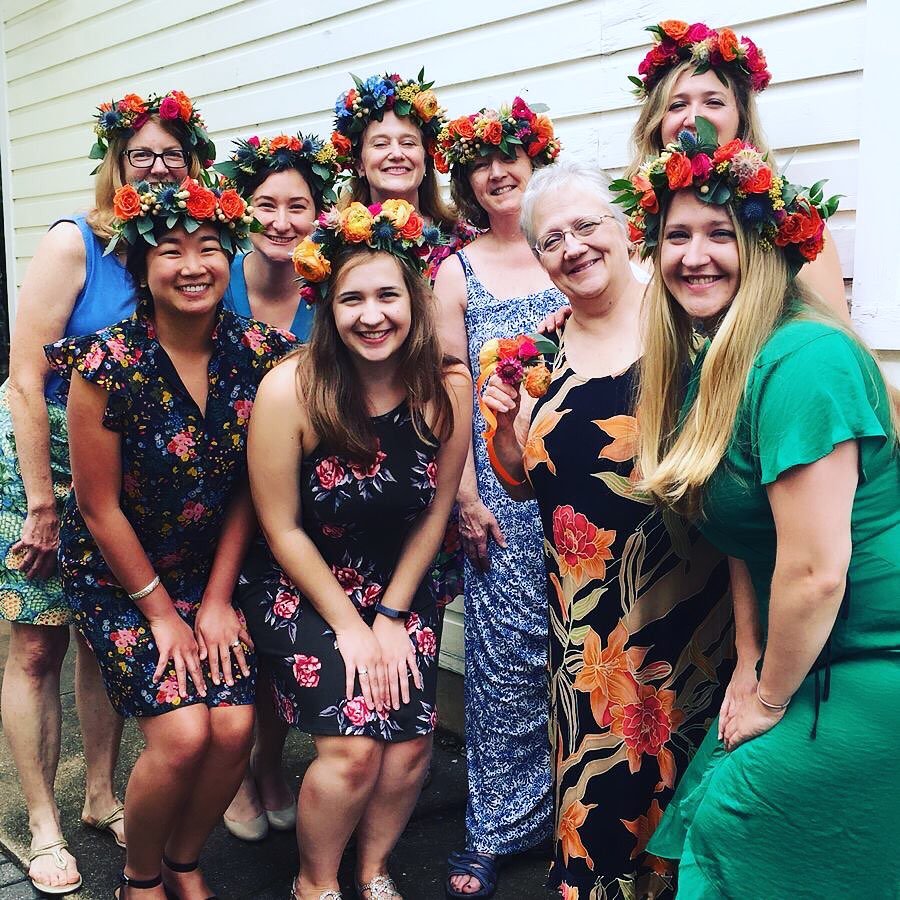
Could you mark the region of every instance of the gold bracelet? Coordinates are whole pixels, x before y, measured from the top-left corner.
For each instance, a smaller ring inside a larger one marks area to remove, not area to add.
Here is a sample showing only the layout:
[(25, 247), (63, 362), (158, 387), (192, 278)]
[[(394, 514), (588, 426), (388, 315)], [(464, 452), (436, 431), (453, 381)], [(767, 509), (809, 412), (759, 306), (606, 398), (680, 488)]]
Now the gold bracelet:
[(776, 711), (783, 711), (788, 707), (791, 697), (783, 704), (775, 704), (766, 700), (761, 696), (759, 684), (758, 682), (756, 694), (758, 700), (762, 706), (769, 710)]
[(158, 587), (160, 583), (160, 579), (158, 575), (156, 575), (151, 582), (143, 588), (133, 593), (129, 593), (129, 599), (134, 602), (141, 600), (147, 596)]

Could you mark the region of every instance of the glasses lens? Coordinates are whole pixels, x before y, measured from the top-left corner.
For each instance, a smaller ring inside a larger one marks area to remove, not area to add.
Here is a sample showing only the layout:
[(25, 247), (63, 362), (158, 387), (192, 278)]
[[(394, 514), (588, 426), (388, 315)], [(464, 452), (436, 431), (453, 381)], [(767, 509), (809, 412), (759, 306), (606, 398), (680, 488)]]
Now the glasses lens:
[(137, 168), (148, 168), (152, 166), (155, 159), (155, 154), (148, 150), (140, 149), (136, 149), (125, 152), (130, 164)]
[(585, 220), (578, 223), (573, 227), (573, 232), (579, 237), (585, 237), (589, 236), (593, 233), (600, 223), (595, 220)]
[(552, 254), (562, 246), (563, 240), (563, 236), (561, 232), (551, 232), (543, 237), (538, 243), (538, 248), (541, 253), (548, 254)]
[(185, 165), (187, 161), (185, 151), (173, 149), (171, 150), (166, 150), (162, 155), (163, 160), (166, 165), (174, 167), (180, 167)]

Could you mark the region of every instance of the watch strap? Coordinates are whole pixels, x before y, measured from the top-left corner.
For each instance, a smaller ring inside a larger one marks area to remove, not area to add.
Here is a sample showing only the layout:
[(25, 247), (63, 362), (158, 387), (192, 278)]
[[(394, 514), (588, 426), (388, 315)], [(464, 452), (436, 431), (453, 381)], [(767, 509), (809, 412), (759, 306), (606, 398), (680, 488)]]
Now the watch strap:
[(410, 615), (410, 610), (399, 610), (384, 606), (384, 605), (377, 601), (374, 608), (376, 612), (392, 619), (406, 621)]

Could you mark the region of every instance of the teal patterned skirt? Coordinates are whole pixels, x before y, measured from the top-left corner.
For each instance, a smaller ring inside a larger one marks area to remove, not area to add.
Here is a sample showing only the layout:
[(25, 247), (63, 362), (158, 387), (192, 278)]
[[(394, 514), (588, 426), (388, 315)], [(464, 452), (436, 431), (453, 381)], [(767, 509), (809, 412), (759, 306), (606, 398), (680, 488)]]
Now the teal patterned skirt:
[[(27, 501), (21, 474), (8, 401), (9, 383), (5, 382), (0, 388), (0, 561), (0, 619), (36, 625), (68, 625), (72, 620), (72, 613), (64, 598), (58, 571), (45, 580), (29, 580), (20, 573), (22, 558), (10, 549), (19, 541), (26, 517)], [(60, 404), (48, 403), (50, 434), (50, 460), (54, 491), (60, 515), (71, 486), (71, 476), (68, 448), (66, 410)]]

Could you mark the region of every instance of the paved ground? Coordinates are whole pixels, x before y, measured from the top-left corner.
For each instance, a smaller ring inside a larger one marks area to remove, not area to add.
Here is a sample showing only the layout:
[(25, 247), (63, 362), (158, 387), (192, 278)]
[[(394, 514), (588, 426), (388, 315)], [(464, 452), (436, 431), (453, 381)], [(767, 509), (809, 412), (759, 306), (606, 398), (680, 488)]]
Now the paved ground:
[[(442, 737), (436, 746), (433, 784), (426, 790), (398, 847), (392, 863), (392, 871), (407, 900), (439, 900), (444, 897), (443, 880), (448, 851), (464, 845), (465, 759), (457, 742), (451, 737)], [(62, 758), (57, 783), (65, 833), (84, 877), (84, 888), (69, 897), (81, 900), (109, 899), (125, 856), (109, 838), (91, 832), (79, 825), (84, 773), (72, 686), (72, 652), (64, 670), (62, 697), (64, 714)], [(224, 900), (286, 900), (298, 861), (293, 835), (278, 834), (257, 845), (243, 844), (218, 827), (210, 838), (203, 860), (210, 884)], [(20, 900), (39, 896), (24, 877), (21, 862), (26, 858), (29, 840), (26, 815), (5, 740), (0, 751), (0, 900)], [(547, 860), (523, 857), (509, 860), (503, 870), (496, 900), (547, 900), (552, 896), (543, 886)], [(292, 775), (299, 779), (312, 755), (310, 742), (295, 732), (289, 740), (285, 759)], [(123, 744), (120, 774), (123, 795), (125, 780), (140, 747), (138, 730), (128, 726)], [(341, 873), (345, 896), (351, 898), (352, 860), (347, 856)], [(6, 660), (8, 627), (0, 625), (0, 668)]]

